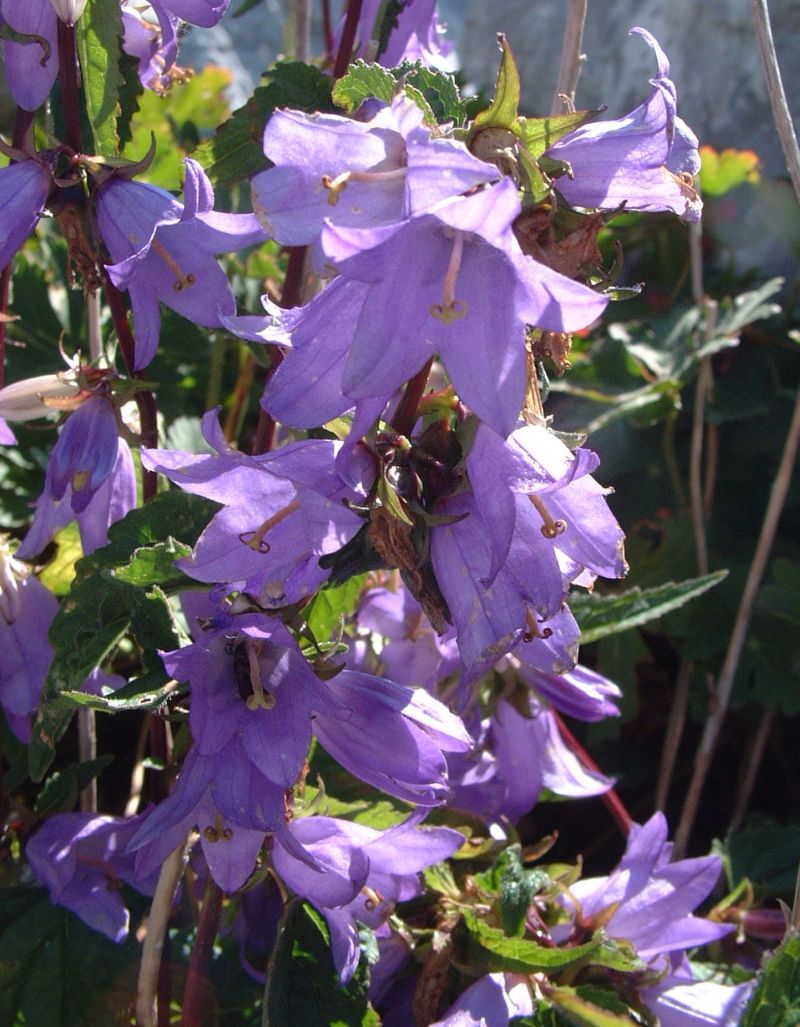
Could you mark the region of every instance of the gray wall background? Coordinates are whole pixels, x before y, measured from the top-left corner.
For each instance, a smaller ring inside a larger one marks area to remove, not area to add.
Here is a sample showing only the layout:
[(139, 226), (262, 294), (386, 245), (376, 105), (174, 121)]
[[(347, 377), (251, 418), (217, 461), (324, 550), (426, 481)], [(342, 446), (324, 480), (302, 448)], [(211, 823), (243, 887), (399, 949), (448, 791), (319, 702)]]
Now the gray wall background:
[[(678, 88), (679, 112), (704, 142), (718, 148), (756, 149), (769, 176), (781, 175), (786, 170), (769, 111), (768, 98), (750, 14), (750, 0), (590, 0), (583, 44), (586, 59), (578, 86), (577, 105), (588, 107), (607, 105), (609, 118), (624, 114), (645, 97), (654, 67), (653, 55), (642, 40), (626, 35), (634, 24), (648, 29), (659, 41), (671, 60), (671, 74)], [(498, 65), (497, 31), (505, 31), (516, 55), (523, 78), (525, 114), (547, 114), (556, 77), (567, 0), (440, 0), (439, 9), (458, 50), (464, 74), (476, 85), (491, 86)], [(236, 77), (232, 105), (242, 104), (257, 83), (260, 74), (283, 48), (283, 27), (289, 5), (288, 0), (265, 0), (239, 19), (232, 16), (240, 1), (233, 0), (231, 10), (214, 30), (194, 30), (184, 43), (183, 60), (199, 65), (208, 60), (230, 68)], [(797, 127), (800, 116), (800, 0), (770, 0), (772, 24), (785, 87)]]

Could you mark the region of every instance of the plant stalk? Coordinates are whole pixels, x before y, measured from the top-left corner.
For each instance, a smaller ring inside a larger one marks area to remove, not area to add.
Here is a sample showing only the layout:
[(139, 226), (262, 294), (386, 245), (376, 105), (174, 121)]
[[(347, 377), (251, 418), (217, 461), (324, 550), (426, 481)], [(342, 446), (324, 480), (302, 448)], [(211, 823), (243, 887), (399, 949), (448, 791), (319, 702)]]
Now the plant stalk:
[(568, 97), (570, 102), (574, 101), (582, 60), (581, 50), (583, 33), (589, 0), (568, 0), (568, 6), (558, 75), (550, 113), (556, 115), (564, 112), (564, 96)]
[(205, 892), (200, 920), (191, 958), (183, 999), (181, 1027), (200, 1027), (203, 1021), (204, 1007), (207, 1001), (209, 988), (207, 975), (213, 951), (213, 946), (218, 930), (224, 894), (210, 875)]

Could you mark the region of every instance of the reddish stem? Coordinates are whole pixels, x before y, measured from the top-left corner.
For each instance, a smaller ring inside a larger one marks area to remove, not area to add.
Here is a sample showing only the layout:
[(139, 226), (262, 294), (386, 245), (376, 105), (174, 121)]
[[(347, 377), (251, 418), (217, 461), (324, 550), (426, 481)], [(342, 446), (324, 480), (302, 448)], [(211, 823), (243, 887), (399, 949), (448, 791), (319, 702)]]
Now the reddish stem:
[(322, 0), (322, 13), (323, 29), (326, 51), (329, 58), (332, 56), (334, 41), (330, 5), (330, 0)]
[(77, 153), (83, 152), (77, 61), (74, 26), (68, 26), (58, 18), (57, 23), (57, 39), (62, 106), (66, 133), (66, 143)]
[(333, 75), (334, 80), (341, 78), (346, 72), (351, 58), (359, 19), (361, 14), (362, 0), (349, 0), (339, 48), (334, 66)]
[[(630, 814), (616, 791), (612, 788), (601, 797), (616, 824), (624, 836), (628, 836), (633, 821)], [(559, 714), (553, 709), (553, 714), (561, 734), (564, 740), (583, 765), (592, 772), (603, 775), (601, 769), (567, 727)]]
[(399, 434), (409, 437), (417, 418), (417, 411), (427, 385), (433, 362), (432, 357), (415, 376), (407, 383), (405, 391), (392, 420), (392, 426)]
[[(199, 1027), (203, 1023), (208, 997), (208, 984), (207, 975), (213, 949), (213, 943), (217, 935), (224, 894), (210, 876), (206, 888), (198, 930), (192, 953), (183, 999), (181, 1027)], [(229, 844), (223, 841), (219, 844)]]

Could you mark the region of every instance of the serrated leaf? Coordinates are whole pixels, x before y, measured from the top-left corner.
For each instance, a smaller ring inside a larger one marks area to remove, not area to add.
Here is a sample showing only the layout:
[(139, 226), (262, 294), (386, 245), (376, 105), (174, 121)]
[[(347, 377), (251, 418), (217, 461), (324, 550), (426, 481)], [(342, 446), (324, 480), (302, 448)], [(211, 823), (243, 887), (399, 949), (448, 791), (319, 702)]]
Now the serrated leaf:
[(142, 507), (133, 510), (110, 527), (108, 544), (78, 562), (77, 570), (80, 576), (104, 568), (129, 568), (137, 551), (144, 547), (151, 547), (160, 543), (192, 547), (220, 506), (214, 502), (176, 489), (156, 495)]
[(677, 583), (669, 582), (656, 587), (643, 590), (637, 587), (620, 594), (602, 596), (573, 593), (570, 597), (570, 607), (581, 628), (581, 645), (647, 623), (677, 609), (720, 583), (727, 575), (727, 570), (720, 570), (704, 576)]
[(768, 961), (754, 993), (740, 1022), (740, 1027), (795, 1027), (800, 1021), (800, 937), (794, 935)]
[(535, 159), (543, 154), (562, 138), (589, 121), (593, 119), (602, 112), (603, 108), (537, 118), (528, 118), (520, 119), (520, 127), (522, 140), (531, 157)]
[(120, 155), (117, 128), (118, 104), (123, 81), (119, 66), (120, 42), (123, 27), (119, 0), (88, 0), (85, 10), (75, 27), (77, 52), (80, 64), (83, 91), (87, 112), (92, 127), (95, 154), (111, 157)]
[(104, 755), (92, 760), (70, 764), (47, 779), (36, 800), (35, 811), (39, 816), (45, 816), (60, 811), (70, 811), (77, 801), (82, 790), (112, 762), (114, 757), (110, 755)]
[(332, 92), (332, 99), (335, 104), (349, 113), (355, 111), (367, 99), (375, 98), (387, 104), (391, 103), (397, 89), (397, 81), (393, 73), (377, 63), (368, 63), (360, 59), (350, 65), (346, 74), (335, 83)]
[(0, 889), (0, 1024), (30, 1027), (108, 1027), (127, 1022), (127, 1008), (135, 982), (140, 953), (139, 944), (133, 936), (118, 945), (90, 928), (65, 908), (53, 904), (47, 891), (40, 888), (19, 887)]
[(352, 1027), (378, 1027), (380, 1021), (369, 1005), (367, 994), (367, 977), (363, 960), (353, 978), (344, 986), (340, 985), (331, 954), (328, 928), (322, 916), (309, 905), (296, 899), (289, 901), (279, 928), (277, 942), (271, 957), (264, 998), (263, 1027), (331, 1027), (337, 1025)]
[(118, 95), (119, 111), (117, 118), (117, 129), (120, 151), (124, 151), (126, 146), (133, 138), (131, 127), (131, 122), (139, 107), (139, 102), (144, 93), (144, 88), (139, 75), (139, 60), (121, 50), (119, 58), (119, 69), (121, 81)]
[(76, 704), (103, 712), (112, 713), (134, 710), (152, 711), (158, 709), (169, 699), (173, 699), (188, 692), (188, 685), (171, 681), (163, 682), (163, 671), (145, 674), (133, 679), (126, 685), (112, 693), (102, 696), (80, 691), (67, 691), (61, 694), (63, 698)]
[(474, 131), (490, 127), (503, 128), (520, 135), (521, 129), (518, 113), (521, 90), (521, 83), (518, 68), (512, 51), (504, 34), (500, 33), (497, 38), (502, 51), (501, 61), (495, 88), (495, 94), (489, 108), (479, 113), (474, 120)]
[(201, 145), (193, 152), (193, 157), (201, 163), (215, 185), (229, 186), (248, 178), (270, 166), (263, 152), (262, 141), (266, 122), (277, 107), (286, 107), (306, 111), (332, 111), (330, 79), (318, 68), (295, 61), (278, 63), (267, 74), (268, 84), (257, 87), (251, 99), (219, 127), (214, 137)]
[(434, 115), (434, 122), (452, 122), (459, 127), (465, 120), (465, 106), (454, 77), (442, 71), (428, 67), (418, 61), (414, 63), (405, 62), (392, 72), (405, 87), (408, 93), (410, 87), (422, 95)]
[(598, 938), (584, 944), (568, 948), (546, 947), (524, 938), (509, 938), (502, 931), (484, 922), (471, 909), (463, 910), (464, 923), (469, 933), (465, 957), (469, 964), (483, 971), (492, 972), (500, 971), (525, 974), (540, 972), (555, 972), (589, 961), (600, 945), (602, 939)]
[(185, 575), (174, 567), (175, 560), (190, 555), (191, 546), (170, 537), (164, 542), (148, 547), (142, 547), (134, 551), (128, 564), (117, 568), (115, 573), (117, 578), (128, 583), (143, 587), (151, 583), (167, 588), (178, 589), (186, 586), (187, 580)]

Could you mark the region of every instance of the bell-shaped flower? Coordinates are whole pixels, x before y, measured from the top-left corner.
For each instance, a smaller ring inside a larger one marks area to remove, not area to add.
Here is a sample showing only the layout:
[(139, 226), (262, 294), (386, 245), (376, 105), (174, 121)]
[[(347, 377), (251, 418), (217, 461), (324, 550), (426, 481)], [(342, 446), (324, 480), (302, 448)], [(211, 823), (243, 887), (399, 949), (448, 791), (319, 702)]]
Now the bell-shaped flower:
[(207, 28), (216, 25), (225, 13), (231, 0), (150, 0), (151, 5), (157, 12), (163, 10), (172, 16), (188, 23)]
[(523, 659), (524, 649), (521, 645), (516, 651), (513, 661), (516, 665), (520, 678), (538, 695), (560, 711), (572, 717), (591, 722), (619, 715), (619, 709), (611, 699), (622, 695), (618, 686), (598, 673), (584, 666), (578, 665), (561, 675), (545, 673), (527, 664)]
[(530, 980), (522, 975), (498, 972), (480, 977), (463, 992), (441, 1019), (436, 1021), (431, 1027), (472, 1027), (479, 1024), (488, 1027), (507, 1027), (515, 1018), (531, 1016), (535, 1012)]
[(157, 869), (145, 876), (136, 873), (134, 856), (126, 854), (127, 844), (147, 814), (129, 818), (75, 812), (58, 814), (47, 820), (27, 843), (26, 854), (36, 878), (50, 891), (52, 901), (71, 910), (91, 927), (117, 942), (123, 941), (128, 935), (130, 917), (121, 892), (122, 883), (130, 885), (145, 895), (152, 895), (157, 881)]
[[(252, 183), (253, 208), (272, 238), (285, 245), (305, 245), (317, 242), (325, 220), (344, 227), (367, 228), (400, 221), (439, 202), (499, 177), (497, 168), (474, 157), (461, 141), (432, 137), (419, 107), (401, 93), (367, 123), (331, 114), (311, 114), (289, 110), (275, 112), (266, 125), (263, 149), (275, 166), (255, 176)], [(323, 255), (317, 246), (315, 262), (321, 264)]]
[(438, 805), (446, 801), (449, 793), (446, 752), (467, 752), (473, 747), (473, 741), (460, 719), (422, 688), (413, 688), (369, 674), (344, 669), (327, 683), (328, 690), (351, 711), (347, 717), (321, 712), (314, 717), (314, 733), (325, 749), (335, 760), (357, 777), (394, 796), (422, 806)]
[[(300, 312), (290, 312), (292, 334), (303, 330), (305, 317), (332, 324), (337, 342), (335, 355), (328, 356), (326, 332), (302, 346), (310, 371), (303, 377), (307, 401), (320, 394), (330, 403), (327, 381), (318, 379), (320, 361), (328, 359), (333, 376), (341, 376), (342, 410), (363, 399), (389, 397), (438, 352), (458, 395), (483, 420), (504, 436), (513, 429), (524, 398), (526, 375), (525, 326), (536, 325), (556, 331), (574, 331), (592, 322), (606, 306), (607, 298), (523, 255), (510, 227), (521, 209), (517, 188), (509, 178), (470, 196), (446, 201), (399, 224), (370, 229), (352, 229), (326, 224), (321, 243), (342, 275), (337, 289), (328, 288)], [(276, 336), (287, 335), (280, 323), (275, 326)]]
[(308, 440), (290, 444), (263, 456), (251, 457), (229, 449), (216, 422), (217, 411), (210, 411), (203, 419), (204, 435), (216, 452), (208, 456), (163, 450), (142, 450), (143, 465), (162, 473), (184, 490), (224, 504), (201, 535), (191, 557), (178, 563), (191, 577), (207, 583), (247, 581), (247, 591), (258, 596), (262, 605), (280, 607), (308, 597), (328, 578), (330, 571), (319, 566), (320, 556), (336, 552), (358, 532), (365, 522), (345, 504), (363, 502), (365, 496), (346, 486), (336, 469), (335, 458), (342, 444), (328, 440)]
[(602, 922), (609, 937), (629, 940), (644, 960), (651, 962), (665, 955), (678, 961), (685, 950), (706, 944), (731, 932), (733, 925), (716, 923), (693, 915), (692, 911), (709, 896), (719, 876), (720, 861), (717, 855), (669, 862), (672, 846), (667, 841), (667, 823), (662, 813), (656, 813), (644, 825), (632, 824), (625, 853), (616, 869), (608, 877), (583, 879), (570, 886), (569, 892), (561, 901), (564, 906), (573, 909), (576, 921), (585, 927), (596, 921)]
[[(6, 266), (33, 231), (42, 213), (53, 185), (49, 170), (36, 159), (18, 161), (0, 169), (0, 216), (2, 227), (0, 234), (0, 269)], [(6, 41), (5, 46), (22, 44), (10, 44)]]
[(25, 43), (9, 39), (3, 41), (3, 53), (6, 82), (14, 100), (23, 110), (34, 111), (44, 103), (54, 84), (58, 73), (57, 28), (57, 16), (52, 0), (1, 0), (0, 13), (9, 27), (19, 34), (34, 37)]
[(669, 61), (656, 40), (643, 28), (633, 28), (630, 33), (641, 36), (655, 53), (658, 75), (650, 81), (652, 89), (647, 100), (624, 117), (613, 121), (588, 124), (565, 136), (547, 151), (546, 157), (570, 164), (572, 174), (558, 178), (555, 186), (570, 204), (581, 207), (615, 209), (624, 204), (627, 209), (649, 211), (672, 211), (688, 221), (698, 221), (703, 207), (692, 181), (700, 166), (697, 137), (676, 114), (677, 92), (669, 74)]
[(390, 915), (396, 903), (420, 894), (419, 871), (452, 855), (464, 842), (459, 832), (446, 828), (426, 828), (417, 826), (422, 816), (418, 813), (383, 833), (359, 824), (327, 817), (310, 817), (292, 821), (273, 838), (272, 862), (281, 879), (296, 893), (315, 905), (325, 917), (330, 931), (333, 960), (341, 981), (346, 984), (357, 968), (360, 951), (357, 921), (375, 929)]
[(92, 395), (69, 416), (51, 453), (46, 476), (46, 488), (54, 500), (61, 500), (70, 486), (70, 505), (76, 514), (83, 512), (114, 469), (118, 454), (118, 427), (113, 405), (105, 395)]
[(642, 989), (640, 994), (645, 1003), (657, 1016), (660, 1027), (738, 1027), (747, 1004), (753, 993), (756, 982), (752, 980), (736, 985), (726, 985), (711, 981), (696, 980), (682, 973), (668, 975), (654, 987)]
[(97, 214), (100, 233), (114, 263), (106, 268), (116, 287), (129, 290), (133, 312), (137, 370), (146, 366), (156, 353), (160, 328), (159, 301), (204, 328), (222, 326), (221, 317), (235, 315), (236, 303), (227, 277), (215, 256), (265, 241), (266, 235), (254, 215), (215, 212), (213, 187), (199, 164), (187, 157), (183, 205), (164, 189), (114, 176), (97, 190)]
[[(87, 555), (108, 542), (108, 527), (127, 514), (136, 504), (136, 475), (130, 450), (124, 439), (117, 438), (114, 462), (110, 472), (85, 503), (82, 497), (73, 502), (74, 480), (69, 474), (61, 498), (55, 498), (48, 482), (36, 503), (33, 522), (17, 553), (21, 558), (31, 559), (43, 550), (56, 533), (74, 520), (78, 522), (83, 553)], [(86, 490), (90, 478), (77, 477), (79, 493)], [(73, 440), (77, 446), (79, 440)]]
[(59, 606), (54, 595), (16, 559), (12, 557), (4, 544), (0, 544), (0, 702), (12, 732), (23, 743), (30, 742), (32, 714), (38, 706), (52, 658), (52, 649), (48, 640), (48, 631)]
[(123, 27), (122, 50), (139, 61), (139, 78), (144, 87), (160, 93), (166, 92), (172, 83), (170, 72), (177, 58), (178, 46), (178, 19), (160, 7), (153, 8), (157, 18), (155, 22), (142, 13), (140, 6), (128, 0), (123, 0), (122, 11), (122, 23)]

